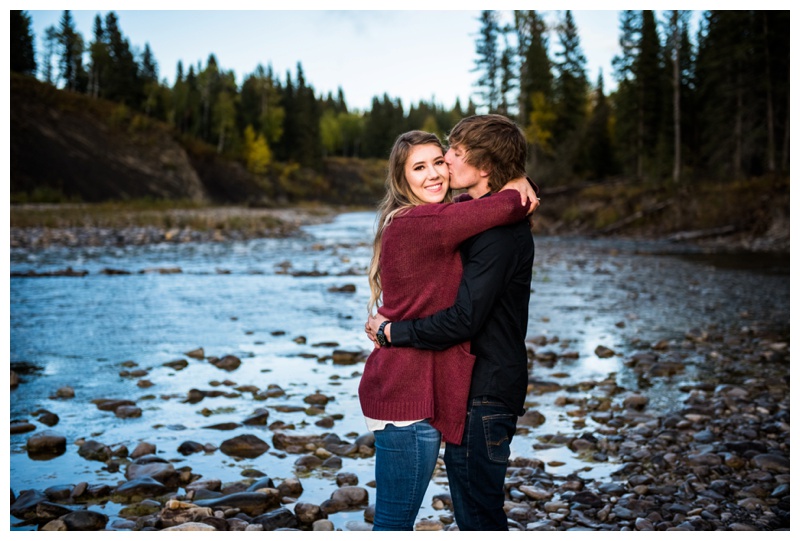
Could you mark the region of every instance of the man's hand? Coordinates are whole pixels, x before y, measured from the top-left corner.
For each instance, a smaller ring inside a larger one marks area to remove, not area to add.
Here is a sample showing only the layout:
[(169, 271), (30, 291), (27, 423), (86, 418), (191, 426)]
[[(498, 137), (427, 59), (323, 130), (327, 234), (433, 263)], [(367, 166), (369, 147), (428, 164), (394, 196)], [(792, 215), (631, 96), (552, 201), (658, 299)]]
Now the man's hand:
[(519, 177), (505, 184), (501, 190), (506, 190), (510, 189), (517, 190), (521, 196), (521, 201), (524, 206), (530, 200), (530, 207), (527, 214), (530, 215), (538, 208), (540, 201), (535, 190), (533, 188), (527, 177)]
[[(369, 317), (365, 325), (365, 331), (370, 339), (373, 343), (376, 348), (380, 348), (376, 335), (381, 323), (389, 319), (378, 313), (375, 315)], [(386, 327), (383, 331), (387, 331)]]

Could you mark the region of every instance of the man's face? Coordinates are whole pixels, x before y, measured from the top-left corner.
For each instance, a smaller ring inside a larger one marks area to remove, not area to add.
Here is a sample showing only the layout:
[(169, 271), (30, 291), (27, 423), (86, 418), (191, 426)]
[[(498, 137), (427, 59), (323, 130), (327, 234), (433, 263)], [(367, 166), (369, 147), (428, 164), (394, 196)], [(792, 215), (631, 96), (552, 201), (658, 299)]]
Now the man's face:
[(488, 184), (488, 180), (486, 174), (477, 168), (465, 162), (466, 152), (460, 145), (452, 145), (445, 154), (445, 162), (447, 163), (450, 174), (450, 187), (453, 189), (465, 189), (470, 190), (483, 182)]
[(455, 190), (466, 189), (474, 198), (476, 193), (479, 196), (488, 191), (489, 181), (487, 173), (466, 162), (467, 152), (459, 145), (453, 145), (447, 151), (444, 156), (444, 160), (450, 172), (450, 187)]

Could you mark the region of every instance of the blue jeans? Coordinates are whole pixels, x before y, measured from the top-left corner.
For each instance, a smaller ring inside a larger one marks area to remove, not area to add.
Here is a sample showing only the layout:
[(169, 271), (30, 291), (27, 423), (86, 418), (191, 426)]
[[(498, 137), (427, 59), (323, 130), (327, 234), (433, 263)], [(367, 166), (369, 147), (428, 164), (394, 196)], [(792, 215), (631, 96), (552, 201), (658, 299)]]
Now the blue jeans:
[(403, 427), (388, 425), (385, 429), (375, 431), (376, 460), (375, 465), (376, 487), (376, 504), (372, 531), (413, 530), (417, 514), (432, 476), (440, 450), (441, 434), (425, 420)]
[(504, 484), (510, 452), (510, 443), (515, 433), (517, 417), (504, 403), (490, 397), (483, 397), (469, 400), (465, 430), (461, 445), (446, 444), (444, 459), (458, 528), (463, 531), (508, 530), (507, 518), (504, 509), (505, 497)]

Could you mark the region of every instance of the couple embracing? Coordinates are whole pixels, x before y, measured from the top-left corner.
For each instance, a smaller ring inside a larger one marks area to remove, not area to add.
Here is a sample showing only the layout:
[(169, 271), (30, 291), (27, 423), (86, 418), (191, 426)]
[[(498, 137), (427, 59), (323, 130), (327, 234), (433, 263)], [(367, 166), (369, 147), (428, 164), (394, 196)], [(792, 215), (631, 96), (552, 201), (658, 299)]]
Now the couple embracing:
[[(517, 417), (522, 414), (528, 378), (525, 342), (534, 246), (528, 218), (538, 205), (538, 187), (525, 176), (527, 145), (523, 132), (511, 121), (502, 115), (478, 115), (463, 119), (450, 131), (447, 151), (436, 136), (419, 130), (399, 135), (390, 154), (386, 184), (387, 192), (380, 205), (369, 278), (371, 294), (366, 332), (376, 346), (366, 363), (358, 391), (363, 413), (376, 441), (376, 500), (373, 530), (412, 530), (444, 440), (444, 461), (459, 530), (506, 530), (504, 481)], [(453, 200), (451, 189), (467, 190)]]

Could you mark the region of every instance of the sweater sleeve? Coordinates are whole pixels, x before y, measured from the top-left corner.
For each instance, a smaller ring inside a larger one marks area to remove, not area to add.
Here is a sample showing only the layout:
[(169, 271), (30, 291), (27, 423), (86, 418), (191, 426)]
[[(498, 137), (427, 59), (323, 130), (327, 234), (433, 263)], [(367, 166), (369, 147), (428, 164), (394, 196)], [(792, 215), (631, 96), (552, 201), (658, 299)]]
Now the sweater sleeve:
[(508, 282), (507, 273), (518, 256), (515, 245), (500, 235), (492, 235), (488, 233), (476, 238), (475, 242), (470, 245), (457, 296), (453, 305), (426, 318), (392, 322), (391, 329), (392, 346), (401, 347), (413, 347), (419, 349), (442, 350), (464, 341), (472, 339), (483, 325), (492, 309)]
[(530, 202), (522, 205), (519, 193), (515, 190), (505, 190), (477, 199), (471, 199), (457, 203), (430, 205), (425, 205), (438, 220), (439, 233), (447, 244), (458, 245), (469, 238), (494, 227), (513, 224), (525, 218)]

